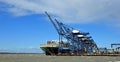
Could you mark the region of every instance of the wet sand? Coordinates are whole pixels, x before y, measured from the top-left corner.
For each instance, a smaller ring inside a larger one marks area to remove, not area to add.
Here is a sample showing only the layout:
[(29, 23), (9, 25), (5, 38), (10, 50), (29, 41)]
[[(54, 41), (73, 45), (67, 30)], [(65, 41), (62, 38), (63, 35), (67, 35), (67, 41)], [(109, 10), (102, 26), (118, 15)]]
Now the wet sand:
[(48, 56), (41, 54), (0, 54), (0, 62), (120, 62), (120, 56), (115, 56), (117, 57), (111, 56)]

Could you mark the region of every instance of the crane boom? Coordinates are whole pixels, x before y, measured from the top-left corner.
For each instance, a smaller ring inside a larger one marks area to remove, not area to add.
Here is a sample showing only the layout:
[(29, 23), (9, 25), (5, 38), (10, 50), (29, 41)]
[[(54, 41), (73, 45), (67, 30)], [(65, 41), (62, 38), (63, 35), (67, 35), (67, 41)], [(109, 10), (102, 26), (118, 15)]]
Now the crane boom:
[(59, 34), (60, 34), (59, 30), (53, 20), (47, 12), (44, 13), (48, 16), (48, 17), (56, 30), (58, 33)]

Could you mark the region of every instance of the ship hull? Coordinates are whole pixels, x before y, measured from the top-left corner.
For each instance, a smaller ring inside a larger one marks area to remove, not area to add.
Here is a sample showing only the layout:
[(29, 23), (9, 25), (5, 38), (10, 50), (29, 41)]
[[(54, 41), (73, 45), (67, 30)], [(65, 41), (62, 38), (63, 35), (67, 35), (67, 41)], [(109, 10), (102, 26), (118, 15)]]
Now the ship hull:
[(58, 53), (58, 47), (40, 47), (45, 53), (47, 55), (57, 55)]

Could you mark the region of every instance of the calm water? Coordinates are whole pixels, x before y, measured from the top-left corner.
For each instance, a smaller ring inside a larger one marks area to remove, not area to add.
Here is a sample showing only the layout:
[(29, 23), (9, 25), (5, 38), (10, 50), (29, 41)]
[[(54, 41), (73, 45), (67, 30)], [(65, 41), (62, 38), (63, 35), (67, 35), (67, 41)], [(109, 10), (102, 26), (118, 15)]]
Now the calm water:
[(120, 62), (120, 56), (118, 57), (114, 57), (110, 56), (112, 57), (104, 56), (46, 56), (42, 54), (0, 54), (0, 62)]

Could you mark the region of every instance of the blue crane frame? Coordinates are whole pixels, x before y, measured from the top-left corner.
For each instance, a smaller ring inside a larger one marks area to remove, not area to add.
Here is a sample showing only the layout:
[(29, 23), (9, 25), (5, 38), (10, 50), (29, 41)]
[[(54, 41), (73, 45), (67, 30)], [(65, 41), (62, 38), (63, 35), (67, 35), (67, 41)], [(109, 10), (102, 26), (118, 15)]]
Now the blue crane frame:
[[(70, 44), (68, 47), (69, 48), (69, 52), (66, 53), (79, 54), (90, 53), (94, 51), (94, 53), (98, 53), (99, 51), (99, 50), (96, 44), (92, 38), (92, 37), (88, 35), (91, 33), (87, 32), (81, 32), (80, 30), (76, 30), (79, 31), (77, 33), (73, 33), (74, 29), (75, 31), (76, 29), (69, 27), (61, 22), (57, 21), (57, 19), (55, 19), (53, 20), (50, 15), (46, 12), (45, 13), (48, 17), (56, 30), (58, 32), (59, 36), (59, 47), (58, 52), (61, 53), (62, 53), (64, 47), (62, 47), (62, 42), (61, 44), (62, 40), (62, 37), (66, 38), (67, 40)], [(78, 35), (81, 35), (79, 38)]]

